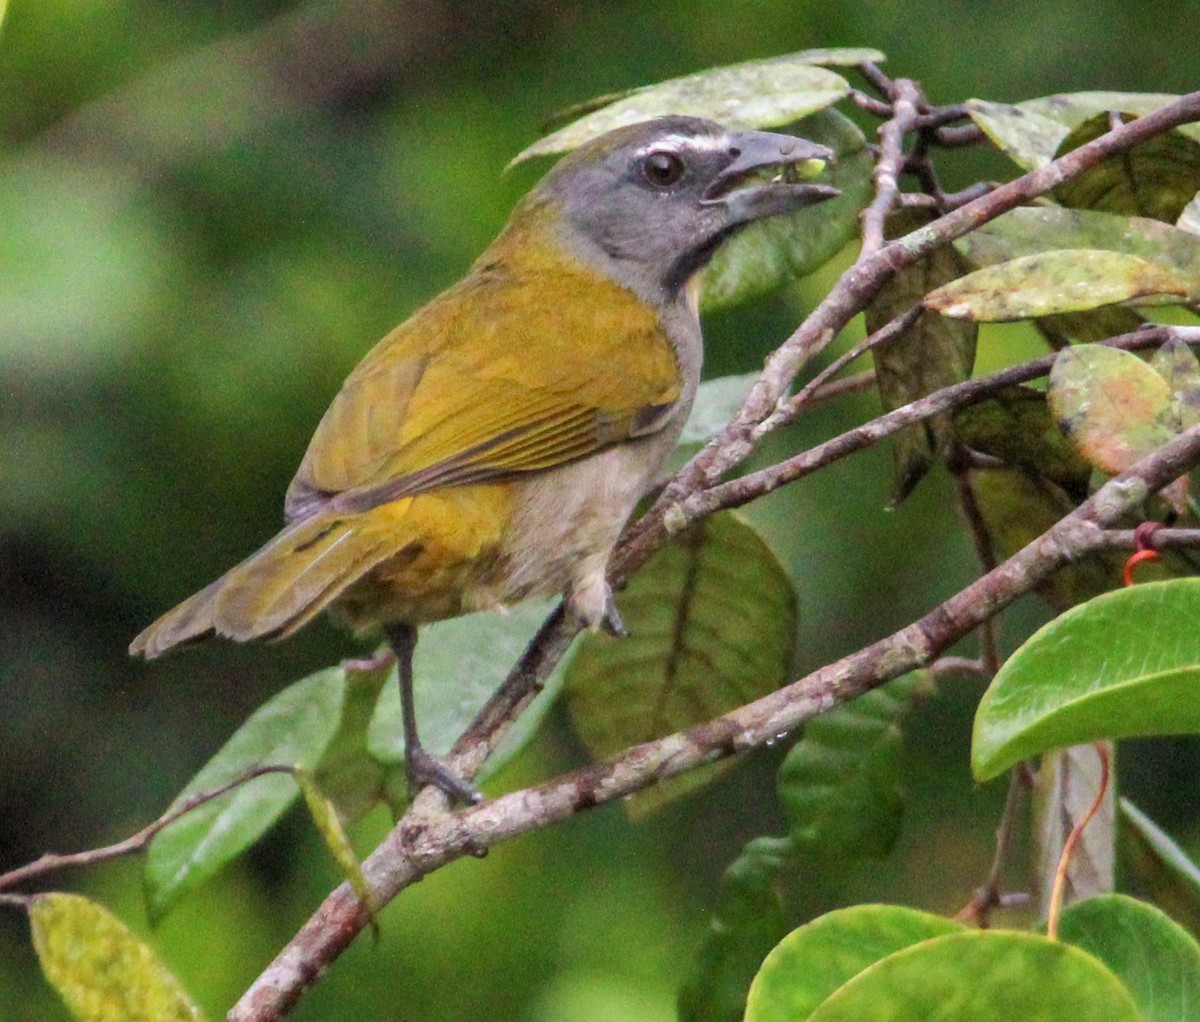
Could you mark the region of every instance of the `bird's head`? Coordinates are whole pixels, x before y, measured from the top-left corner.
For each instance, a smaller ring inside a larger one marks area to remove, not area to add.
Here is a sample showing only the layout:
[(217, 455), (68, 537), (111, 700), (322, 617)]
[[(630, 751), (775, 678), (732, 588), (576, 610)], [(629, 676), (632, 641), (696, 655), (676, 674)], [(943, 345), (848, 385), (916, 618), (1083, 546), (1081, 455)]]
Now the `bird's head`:
[(572, 247), (587, 247), (606, 261), (613, 277), (647, 297), (672, 299), (709, 260), (721, 243), (747, 224), (837, 196), (834, 187), (798, 181), (796, 172), (820, 170), (809, 161), (830, 162), (834, 154), (824, 146), (796, 137), (768, 132), (731, 130), (709, 120), (673, 115), (617, 129), (589, 142), (560, 161), (530, 195), (533, 203), (549, 203), (562, 215)]

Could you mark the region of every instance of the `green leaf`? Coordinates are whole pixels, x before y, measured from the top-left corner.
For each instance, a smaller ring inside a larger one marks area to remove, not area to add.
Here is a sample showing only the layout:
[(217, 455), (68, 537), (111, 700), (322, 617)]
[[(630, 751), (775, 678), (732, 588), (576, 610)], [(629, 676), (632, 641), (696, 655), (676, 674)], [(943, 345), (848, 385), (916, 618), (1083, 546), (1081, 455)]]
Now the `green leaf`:
[[(554, 605), (546, 600), (521, 603), (504, 613), (482, 612), (423, 626), (414, 656), (414, 691), (422, 744), (434, 755), (444, 756), (506, 677)], [(546, 680), (542, 691), (519, 718), (476, 780), (480, 783), (495, 775), (529, 740), (562, 688), (562, 665)], [(369, 728), (368, 745), (371, 754), (384, 764), (402, 764), (405, 755), (398, 685), (385, 686)]]
[(728, 376), (702, 381), (699, 386), (689, 415), (678, 441), (680, 445), (698, 445), (706, 443), (720, 433), (741, 407), (761, 374), (757, 372), (743, 375)]
[[(1176, 95), (1140, 93), (1082, 92), (1048, 96), (1012, 105), (974, 99), (967, 102), (968, 112), (973, 120), (998, 147), (1023, 169), (1032, 170), (1051, 162), (1072, 129), (1088, 119), (1109, 111), (1127, 111), (1139, 116), (1151, 113), (1178, 99)], [(1200, 139), (1200, 126), (1188, 125), (1182, 129), (1186, 135)]]
[[(1004, 468), (975, 470), (969, 474), (970, 485), (980, 509), (988, 535), (997, 554), (1003, 557), (1011, 556), (1042, 534), (1077, 505), (1056, 483), (1025, 470)], [(1120, 583), (1123, 556), (1115, 554), (1081, 559), (1060, 569), (1038, 589), (1038, 594), (1057, 612), (1061, 612)]]
[(1151, 359), (1150, 365), (1166, 382), (1176, 400), (1178, 415), (1178, 428), (1182, 430), (1200, 422), (1200, 362), (1190, 347), (1177, 336), (1171, 336), (1159, 349)]
[(791, 932), (769, 953), (751, 987), (744, 1022), (803, 1022), (833, 993), (860, 973), (896, 952), (933, 938), (962, 931), (963, 926), (953, 920), (900, 906), (882, 905), (858, 905), (828, 913)]
[(1200, 946), (1186, 931), (1157, 908), (1127, 896), (1113, 894), (1085, 900), (1064, 910), (1059, 923), (1059, 938), (1083, 949), (1105, 964), (1122, 982), (1140, 1009), (1143, 1022), (1177, 1022), (1194, 1016), (1200, 1001)]
[(1134, 255), (1166, 269), (1195, 288), (1200, 276), (1200, 236), (1151, 219), (1086, 210), (1070, 210), (1055, 206), (1019, 207), (976, 229), (955, 243), (974, 266), (990, 266), (1024, 256), (1062, 250), (1093, 249)]
[[(974, 362), (978, 329), (973, 322), (951, 320), (926, 308), (909, 328), (872, 350), (881, 404), (885, 412), (969, 378)], [(961, 256), (949, 245), (935, 250), (892, 278), (880, 289), (864, 313), (868, 335), (920, 303), (928, 293), (960, 276), (967, 269)], [(899, 504), (927, 472), (935, 457), (943, 454), (953, 438), (948, 412), (901, 431), (894, 439), (893, 456), (894, 479), (892, 504)], [(933, 213), (921, 210), (899, 210), (888, 217), (887, 238), (901, 237), (932, 221)]]
[(35, 895), (30, 911), (33, 941), (44, 974), (79, 1022), (198, 1022), (204, 1017), (173, 975), (153, 951), (107, 910), (86, 898), (71, 894), (56, 893)]
[[(1112, 111), (1126, 111), (1138, 116), (1150, 114), (1178, 100), (1181, 96), (1174, 94), (1118, 92), (1107, 91), (1085, 91), (1081, 92), (1056, 94), (1024, 101), (1018, 104), (1023, 111), (1057, 121), (1069, 130), (1086, 120), (1100, 114)], [(1200, 139), (1200, 125), (1190, 124), (1183, 127)]]
[(1080, 499), (1086, 496), (1092, 468), (1065, 437), (1050, 412), (1045, 393), (1029, 387), (1013, 386), (1000, 391), (995, 396), (955, 411), (953, 419), (956, 437), (974, 450), (1050, 480), (1071, 496)]
[(900, 760), (903, 748), (901, 725), (920, 683), (920, 675), (912, 672), (810, 721), (801, 740), (790, 750), (778, 772), (776, 787), (797, 849), (831, 859), (887, 855), (898, 836), (903, 803)]
[[(300, 793), (292, 776), (273, 774), (254, 779), (192, 811), (162, 830), (151, 843), (147, 857), (145, 875), (151, 919), (160, 918), (184, 894), (199, 886), (255, 841), (282, 815)], [(256, 711), (181, 792), (174, 805), (230, 782), (250, 768), (261, 765), (317, 767), (338, 728), (346, 687), (344, 671), (333, 667), (292, 684)]]
[[(594, 758), (605, 758), (631, 745), (650, 740), (722, 714), (778, 688), (789, 676), (796, 629), (796, 599), (789, 579), (769, 547), (740, 516), (725, 511), (681, 535), (655, 555), (615, 599), (631, 635), (618, 641), (596, 633), (583, 637), (568, 670), (565, 684), (568, 710), (576, 730)], [(663, 800), (653, 788), (640, 808)], [(693, 774), (686, 775), (688, 788), (704, 782)]]
[[(1200, 187), (1200, 142), (1181, 131), (1173, 130), (1156, 136), (1112, 156), (1057, 186), (1052, 193), (1053, 199), (1065, 206), (1152, 218), (1174, 224)], [(1101, 113), (1080, 123), (1064, 139), (1055, 156), (1060, 156), (1108, 132), (1111, 126), (1110, 114)], [(1132, 114), (1124, 120), (1137, 119)]]
[(1176, 226), (1181, 229), (1193, 234), (1200, 234), (1200, 192), (1198, 192), (1185, 207), (1176, 221)]
[(569, 151), (610, 130), (667, 114), (688, 115), (709, 118), (725, 123), (758, 128), (774, 127), (789, 123), (827, 107), (848, 95), (851, 88), (841, 76), (816, 65), (827, 63), (843, 63), (845, 57), (880, 60), (884, 55), (872, 50), (845, 51), (815, 50), (710, 69), (642, 88), (583, 117), (534, 143), (514, 157), (513, 164), (538, 156)]
[(1195, 624), (1200, 611), (1200, 579), (1186, 578), (1143, 584), (1102, 595), (1044, 625), (1007, 660), (980, 701), (973, 726), (972, 769), (978, 781), (992, 778), (1021, 760), (1051, 749), (1099, 739), (1200, 732), (1200, 701), (1194, 697), (1200, 678), (1200, 631)]
[(1078, 948), (1033, 934), (999, 931), (971, 931), (936, 937), (894, 953), (845, 983), (808, 1016), (808, 1022), (1042, 1022), (1077, 1019), (1089, 1022), (1141, 1022), (1140, 1014), (1128, 991), (1104, 965)]
[(1178, 433), (1179, 415), (1177, 403), (1166, 380), (1147, 363), (1132, 353), (1100, 345), (1086, 345), (1064, 349), (1056, 358), (1050, 374), (1047, 396), (1050, 409), (1064, 432), (1088, 461), (1109, 475), (1119, 474), (1144, 456), (1156, 450)]
[(730, 307), (770, 291), (819, 268), (857, 235), (859, 213), (869, 202), (872, 195), (871, 175), (874, 163), (862, 133), (853, 122), (836, 110), (823, 110), (787, 127), (787, 131), (832, 148), (837, 161), (827, 166), (821, 181), (839, 189), (841, 194), (818, 205), (753, 223), (722, 246), (702, 275), (701, 306), (705, 312)]
[(293, 775), (303, 795), (311, 817), (317, 830), (340, 871), (366, 912), (378, 937), (378, 926), (375, 916), (375, 906), (361, 869), (361, 864), (347, 835), (336, 805), (321, 789), (313, 775), (305, 769), (298, 769)]
[(1077, 312), (1126, 301), (1154, 299), (1158, 302), (1189, 299), (1197, 281), (1183, 277), (1167, 265), (1119, 252), (1094, 249), (1062, 249), (1017, 258), (970, 273), (928, 294), (925, 305), (951, 318), (993, 322), (1005, 322), (1068, 312)]
[(791, 861), (794, 850), (789, 840), (764, 837), (749, 842), (723, 875), (706, 938), (698, 950), (679, 994), (679, 1022), (742, 1022), (748, 990), (765, 957), (787, 931), (778, 886), (779, 871)]
[(1186, 922), (1194, 932), (1200, 932), (1200, 868), (1172, 838), (1127, 798), (1119, 798), (1121, 852), (1136, 878), (1155, 902)]
[(994, 144), (1025, 170), (1032, 170), (1049, 163), (1069, 129), (1056, 120), (1025, 110), (1018, 106), (971, 98), (966, 104), (967, 111), (972, 120)]

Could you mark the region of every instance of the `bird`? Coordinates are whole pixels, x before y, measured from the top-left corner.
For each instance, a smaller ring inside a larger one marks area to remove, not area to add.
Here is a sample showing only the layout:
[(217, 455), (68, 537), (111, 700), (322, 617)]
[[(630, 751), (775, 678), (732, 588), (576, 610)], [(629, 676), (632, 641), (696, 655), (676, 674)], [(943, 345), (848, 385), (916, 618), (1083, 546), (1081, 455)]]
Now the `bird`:
[(562, 157), (517, 204), (508, 223), (462, 278), (385, 336), (351, 372), (320, 421), (285, 496), (283, 529), (242, 562), (151, 624), (133, 640), (129, 652), (149, 659), (215, 634), (239, 642), (289, 636), (325, 610), (358, 633), (381, 629), (398, 664), (409, 792), (433, 784), (455, 800), (474, 803), (481, 795), (419, 744), (411, 667), (419, 625), (557, 593), (580, 626), (624, 634), (605, 572), (611, 553), (638, 500), (651, 489), (677, 441), (700, 381), (703, 349), (698, 307), (698, 276), (721, 244), (751, 223), (832, 198), (838, 190), (808, 180), (834, 157), (825, 146), (790, 135), (728, 127), (703, 118), (674, 115), (615, 128)]

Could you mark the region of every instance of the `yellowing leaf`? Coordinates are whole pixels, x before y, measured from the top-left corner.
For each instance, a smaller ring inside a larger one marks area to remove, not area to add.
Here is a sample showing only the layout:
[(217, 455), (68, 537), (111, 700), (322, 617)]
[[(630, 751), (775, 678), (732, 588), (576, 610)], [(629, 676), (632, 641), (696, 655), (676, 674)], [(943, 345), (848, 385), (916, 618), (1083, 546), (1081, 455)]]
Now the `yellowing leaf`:
[(1062, 428), (1085, 457), (1100, 470), (1112, 476), (1125, 470), (1140, 458), (1158, 449), (1178, 432), (1178, 409), (1169, 385), (1152, 367), (1131, 353), (1097, 344), (1064, 349), (1057, 357), (1050, 373), (1048, 395), (1049, 406)]
[(30, 912), (34, 946), (45, 975), (79, 1022), (198, 1022), (204, 1017), (157, 955), (105, 908), (79, 895), (54, 893), (35, 896)]
[(937, 289), (926, 298), (925, 305), (949, 317), (994, 322), (1012, 321), (1066, 312), (1076, 312), (1121, 302), (1152, 298), (1186, 300), (1189, 296), (1189, 284), (1195, 284), (1160, 263), (1120, 252), (1094, 249), (1064, 249), (1024, 256), (978, 270)]
[(321, 837), (343, 876), (357, 897), (376, 929), (375, 908), (357, 856), (350, 842), (335, 804), (320, 788), (310, 771), (300, 768), (293, 775), (303, 794), (311, 817)]

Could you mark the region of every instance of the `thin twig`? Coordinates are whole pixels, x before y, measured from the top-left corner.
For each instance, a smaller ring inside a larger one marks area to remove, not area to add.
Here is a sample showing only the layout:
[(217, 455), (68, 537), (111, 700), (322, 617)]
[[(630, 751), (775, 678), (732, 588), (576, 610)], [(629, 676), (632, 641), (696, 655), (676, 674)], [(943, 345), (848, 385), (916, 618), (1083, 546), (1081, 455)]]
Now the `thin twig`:
[[(938, 390), (790, 458), (744, 476), (697, 491), (672, 506), (668, 524), (644, 516), (626, 538), (617, 553), (621, 577), (641, 562), (642, 548), (655, 534), (650, 528), (662, 529), (663, 533), (678, 532), (716, 511), (740, 506), (799, 479), (836, 460), (872, 446), (899, 430), (954, 408), (970, 404), (1005, 388), (1044, 376), (1050, 371), (1056, 356), (1052, 354), (987, 376), (976, 378)], [(1135, 331), (1100, 343), (1130, 351), (1160, 345), (1173, 335), (1191, 344), (1200, 344), (1200, 328), (1163, 326)]]
[(974, 922), (981, 928), (988, 927), (991, 910), (1004, 906), (1006, 894), (1001, 889), (1014, 843), (1022, 803), (1031, 786), (1031, 779), (1028, 769), (1021, 763), (1010, 772), (1009, 786), (1003, 811), (997, 828), (995, 852), (987, 878), (967, 905), (956, 914), (955, 919), (966, 922)]
[[(990, 533), (969, 478), (967, 466), (954, 457), (951, 461), (951, 470), (953, 474), (959, 506), (967, 525), (982, 574), (995, 569), (997, 563)], [(999, 668), (1000, 662), (994, 618), (980, 626), (980, 645), (981, 657), (988, 671), (994, 674)]]
[(876, 196), (862, 215), (862, 257), (869, 258), (883, 247), (885, 239), (885, 222), (900, 192), (899, 178), (905, 166), (904, 139), (914, 128), (919, 115), (920, 93), (914, 81), (903, 78), (896, 80), (891, 91), (892, 117), (879, 128), (881, 152), (873, 173)]
[(842, 354), (816, 375), (778, 412), (766, 422), (774, 422), (777, 416), (785, 416), (789, 422), (826, 386), (832, 377), (848, 364), (879, 345), (888, 341), (912, 326), (921, 313), (921, 307), (916, 305), (896, 316), (881, 327)]
[(32, 862), (0, 875), (0, 890), (18, 885), (71, 866), (85, 866), (142, 851), (157, 834), (172, 823), (204, 804), (252, 780), (270, 773), (295, 773), (294, 766), (264, 765), (248, 769), (232, 780), (213, 789), (191, 796), (134, 834), (117, 843), (100, 848), (73, 853), (47, 853)]

